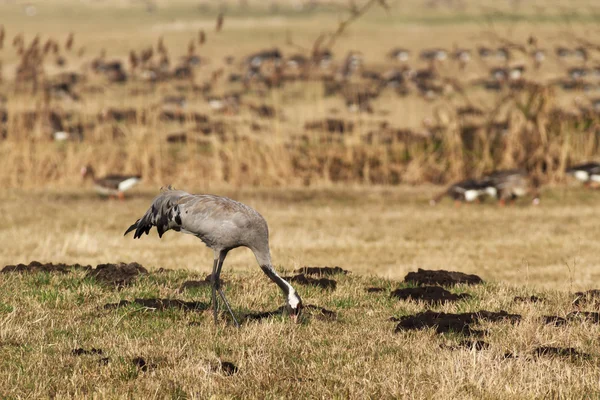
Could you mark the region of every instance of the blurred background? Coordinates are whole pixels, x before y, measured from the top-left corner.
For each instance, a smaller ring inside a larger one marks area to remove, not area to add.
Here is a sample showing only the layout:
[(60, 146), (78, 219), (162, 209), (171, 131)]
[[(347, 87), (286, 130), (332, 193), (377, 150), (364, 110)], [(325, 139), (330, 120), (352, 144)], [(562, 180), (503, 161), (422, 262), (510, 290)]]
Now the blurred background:
[(543, 183), (564, 183), (567, 166), (592, 159), (598, 150), (600, 103), (600, 4), (594, 1), (348, 0), (213, 1), (187, 0), (76, 0), (30, 1), (0, 0), (0, 183), (5, 187), (25, 188), (80, 187), (83, 166), (93, 166), (94, 177), (117, 173), (139, 175), (154, 189), (168, 183), (206, 188), (213, 186), (325, 186), (333, 184), (442, 184), (500, 169), (523, 168)]

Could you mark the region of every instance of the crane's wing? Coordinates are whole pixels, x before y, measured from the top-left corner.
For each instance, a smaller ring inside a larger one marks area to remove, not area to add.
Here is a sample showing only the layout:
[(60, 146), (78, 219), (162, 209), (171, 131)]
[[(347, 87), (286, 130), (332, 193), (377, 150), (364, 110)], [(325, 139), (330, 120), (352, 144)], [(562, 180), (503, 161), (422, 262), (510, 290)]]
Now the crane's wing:
[(181, 224), (181, 218), (179, 212), (179, 207), (178, 200), (186, 196), (192, 196), (185, 191), (168, 189), (153, 199), (151, 206), (144, 215), (128, 228), (124, 235), (126, 235), (130, 232), (135, 230), (134, 238), (139, 238), (143, 233), (148, 234), (152, 227), (156, 226), (160, 238), (168, 230), (173, 228), (177, 229)]
[(134, 238), (139, 238), (144, 233), (148, 234), (151, 228), (155, 225), (160, 237), (169, 229), (193, 235), (199, 238), (210, 248), (233, 248), (253, 244), (257, 237), (266, 242), (268, 241), (268, 228), (265, 220), (257, 211), (239, 202), (225, 197), (206, 194), (196, 195), (181, 191), (168, 189), (154, 199), (150, 208), (143, 216), (127, 229), (126, 234), (135, 230)]

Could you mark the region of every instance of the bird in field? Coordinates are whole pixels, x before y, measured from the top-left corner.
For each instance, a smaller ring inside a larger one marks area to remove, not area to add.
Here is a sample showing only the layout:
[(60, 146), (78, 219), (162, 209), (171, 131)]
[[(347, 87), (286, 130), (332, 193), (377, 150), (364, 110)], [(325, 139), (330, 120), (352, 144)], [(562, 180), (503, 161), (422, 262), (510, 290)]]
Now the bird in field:
[(508, 170), (497, 170), (483, 177), (482, 180), (488, 187), (488, 192), (499, 200), (499, 205), (504, 206), (507, 201), (514, 202), (518, 197), (522, 197), (528, 194), (533, 195), (532, 204), (537, 206), (540, 202), (539, 183), (538, 179), (530, 178), (525, 169), (512, 169)]
[(495, 196), (495, 193), (490, 191), (490, 186), (484, 180), (468, 179), (453, 184), (447, 189), (440, 193), (429, 201), (431, 205), (435, 205), (446, 195), (452, 198), (457, 206), (462, 202), (478, 202), (480, 198), (489, 195)]
[(584, 183), (585, 187), (590, 187), (594, 184), (600, 183), (600, 164), (595, 162), (588, 162), (590, 163), (581, 164), (568, 168), (566, 171), (567, 174), (571, 175), (578, 180)]
[(292, 286), (277, 274), (272, 264), (269, 246), (268, 227), (264, 218), (254, 209), (240, 202), (224, 197), (206, 194), (191, 194), (181, 190), (175, 190), (169, 186), (154, 199), (151, 206), (141, 218), (128, 228), (125, 235), (134, 230), (134, 239), (140, 237), (144, 233), (148, 234), (151, 228), (155, 226), (160, 237), (169, 230), (190, 234), (200, 238), (214, 253), (213, 267), (211, 277), (213, 310), (215, 325), (217, 321), (217, 311), (218, 307), (216, 293), (218, 292), (238, 328), (239, 324), (221, 288), (220, 276), (224, 260), (230, 250), (240, 247), (247, 247), (253, 252), (259, 265), (263, 271), (283, 292), (286, 298), (286, 309), (296, 323), (303, 307), (300, 297)]
[(139, 183), (142, 177), (139, 175), (126, 175), (112, 174), (99, 178), (95, 177), (95, 171), (92, 166), (88, 165), (81, 168), (81, 173), (83, 180), (90, 179), (94, 182), (94, 188), (99, 194), (109, 196), (108, 198), (117, 197), (121, 200), (124, 200), (124, 192), (130, 189)]

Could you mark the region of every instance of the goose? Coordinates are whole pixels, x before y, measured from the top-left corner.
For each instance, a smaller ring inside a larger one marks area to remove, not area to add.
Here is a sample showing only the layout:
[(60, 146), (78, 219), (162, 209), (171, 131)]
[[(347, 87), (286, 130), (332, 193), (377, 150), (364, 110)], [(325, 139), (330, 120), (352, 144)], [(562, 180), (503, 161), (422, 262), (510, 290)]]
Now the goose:
[(278, 48), (272, 48), (274, 49), (260, 51), (256, 53), (252, 54), (246, 58), (246, 65), (254, 67), (260, 67), (263, 63), (267, 61), (271, 61), (278, 65), (282, 59), (282, 55)]
[(505, 205), (507, 200), (514, 201), (516, 198), (524, 196), (530, 193), (533, 195), (532, 204), (538, 205), (540, 201), (539, 188), (539, 182), (535, 179), (530, 179), (527, 173), (524, 169), (512, 169), (508, 170), (501, 170), (495, 171), (483, 177), (483, 181), (487, 187), (487, 192), (494, 195), (499, 201), (499, 205)]
[(402, 48), (395, 48), (388, 52), (387, 57), (391, 60), (399, 61), (400, 62), (404, 62), (402, 63), (409, 61), (410, 55), (410, 51), (406, 49)]
[(84, 180), (89, 178), (93, 180), (95, 189), (99, 194), (109, 196), (109, 198), (114, 196), (119, 198), (120, 200), (124, 200), (124, 192), (130, 189), (139, 183), (142, 177), (139, 175), (121, 175), (113, 174), (100, 178), (96, 178), (95, 171), (92, 166), (88, 165), (81, 168), (81, 174)]
[(430, 205), (435, 205), (446, 195), (455, 200), (455, 204), (459, 205), (461, 201), (469, 203), (475, 201), (479, 201), (480, 198), (488, 195), (495, 196), (495, 193), (487, 182), (475, 179), (467, 179), (453, 184), (447, 189), (430, 200)]
[(591, 162), (587, 163), (581, 164), (568, 168), (565, 172), (578, 180), (583, 182), (586, 187), (591, 187), (592, 184), (596, 183), (600, 183), (600, 164), (595, 162)]
[(447, 59), (448, 55), (447, 51), (443, 49), (435, 48), (431, 49), (426, 49), (422, 51), (421, 52), (419, 56), (422, 60), (427, 61), (444, 61)]
[(146, 213), (126, 230), (125, 235), (134, 230), (134, 238), (140, 238), (143, 233), (148, 234), (152, 227), (156, 227), (159, 237), (169, 230), (194, 235), (204, 242), (214, 253), (213, 267), (211, 276), (213, 313), (215, 324), (217, 324), (217, 291), (238, 328), (239, 324), (220, 286), (220, 276), (223, 263), (229, 251), (239, 247), (247, 247), (253, 252), (261, 269), (283, 292), (286, 298), (286, 308), (292, 319), (297, 322), (303, 306), (300, 296), (288, 282), (279, 276), (273, 267), (270, 254), (267, 222), (256, 210), (240, 202), (221, 196), (206, 194), (193, 194), (180, 190), (176, 190), (169, 186), (155, 198)]

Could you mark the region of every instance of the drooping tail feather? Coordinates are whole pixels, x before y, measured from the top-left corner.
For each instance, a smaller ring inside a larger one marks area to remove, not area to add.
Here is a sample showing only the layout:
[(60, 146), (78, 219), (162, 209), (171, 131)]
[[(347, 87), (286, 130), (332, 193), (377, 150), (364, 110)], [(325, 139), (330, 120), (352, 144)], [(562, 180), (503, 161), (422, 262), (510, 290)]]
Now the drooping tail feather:
[(151, 207), (147, 210), (145, 214), (127, 229), (124, 235), (126, 235), (130, 232), (135, 230), (134, 239), (140, 238), (143, 233), (148, 234), (153, 226), (155, 226), (160, 238), (168, 229), (178, 229), (180, 223), (177, 199), (189, 194), (179, 190), (173, 190), (169, 187), (156, 197), (153, 201)]

